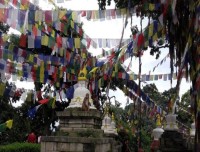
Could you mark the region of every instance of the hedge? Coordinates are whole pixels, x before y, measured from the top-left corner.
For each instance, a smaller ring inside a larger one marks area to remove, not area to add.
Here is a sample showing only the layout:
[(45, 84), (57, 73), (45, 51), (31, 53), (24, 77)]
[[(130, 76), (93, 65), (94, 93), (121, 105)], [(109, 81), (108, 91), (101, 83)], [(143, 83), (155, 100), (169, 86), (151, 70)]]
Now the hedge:
[(0, 146), (0, 152), (40, 152), (40, 144), (26, 143), (11, 143), (13, 144), (4, 145)]

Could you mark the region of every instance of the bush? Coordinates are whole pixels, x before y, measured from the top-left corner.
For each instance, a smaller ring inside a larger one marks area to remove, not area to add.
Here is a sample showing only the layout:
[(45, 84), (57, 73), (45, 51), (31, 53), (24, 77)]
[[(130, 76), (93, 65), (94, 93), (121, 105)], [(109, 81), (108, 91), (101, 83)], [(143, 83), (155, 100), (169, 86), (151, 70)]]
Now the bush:
[(40, 144), (26, 143), (12, 143), (12, 144), (0, 146), (0, 152), (40, 152)]

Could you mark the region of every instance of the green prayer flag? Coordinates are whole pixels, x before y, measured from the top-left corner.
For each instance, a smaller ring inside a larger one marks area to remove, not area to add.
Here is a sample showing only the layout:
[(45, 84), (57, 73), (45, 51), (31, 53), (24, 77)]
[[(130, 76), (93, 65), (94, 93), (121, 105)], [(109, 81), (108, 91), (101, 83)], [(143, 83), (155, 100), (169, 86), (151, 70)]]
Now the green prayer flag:
[(2, 123), (4, 124), (0, 124), (0, 132), (1, 132), (5, 131), (7, 127), (6, 128), (6, 123)]

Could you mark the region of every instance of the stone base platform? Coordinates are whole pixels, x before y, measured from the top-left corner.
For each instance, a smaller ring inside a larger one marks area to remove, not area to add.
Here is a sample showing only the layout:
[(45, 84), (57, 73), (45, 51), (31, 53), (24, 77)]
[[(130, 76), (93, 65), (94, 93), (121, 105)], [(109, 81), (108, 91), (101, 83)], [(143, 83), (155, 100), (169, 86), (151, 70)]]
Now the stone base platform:
[(115, 139), (115, 135), (109, 135), (105, 136), (103, 130), (101, 130), (102, 121), (101, 114), (98, 110), (94, 109), (90, 109), (89, 111), (84, 111), (80, 108), (68, 108), (64, 110), (64, 111), (56, 113), (59, 119), (59, 126), (58, 130), (55, 134), (57, 135), (53, 136), (43, 136), (41, 139), (41, 152), (121, 152), (121, 143), (116, 141)]
[(91, 129), (89, 128), (97, 129), (101, 129), (101, 116), (99, 111), (97, 110), (91, 109), (88, 111), (81, 111), (83, 110), (79, 108), (75, 109), (71, 108), (73, 109), (65, 109), (64, 111), (56, 113), (58, 117), (60, 120), (60, 128), (58, 128), (62, 131), (65, 131), (66, 129), (67, 128), (73, 130), (73, 128), (84, 128)]
[(104, 136), (103, 134), (104, 134), (103, 130), (90, 128), (91, 129), (85, 128), (61, 128), (60, 130), (56, 132), (56, 135), (59, 136), (66, 135), (64, 136), (77, 137), (89, 137), (100, 138)]
[(187, 146), (187, 142), (183, 137), (182, 133), (181, 133), (177, 131), (175, 131), (165, 130), (161, 137), (160, 142), (160, 150), (163, 152), (192, 152)]
[(41, 152), (83, 152), (121, 152), (121, 144), (117, 142), (112, 138), (94, 138), (78, 137), (74, 137), (56, 136), (42, 136), (41, 139)]

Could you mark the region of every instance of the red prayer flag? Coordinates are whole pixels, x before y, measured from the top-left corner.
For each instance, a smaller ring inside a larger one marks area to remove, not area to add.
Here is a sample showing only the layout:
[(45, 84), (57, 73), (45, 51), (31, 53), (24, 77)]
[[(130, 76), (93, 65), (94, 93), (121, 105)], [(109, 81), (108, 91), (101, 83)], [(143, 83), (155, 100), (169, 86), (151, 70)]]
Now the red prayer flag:
[(32, 27), (32, 31), (34, 36), (37, 36), (37, 30), (36, 26), (33, 25)]
[(122, 78), (122, 72), (119, 72), (118, 74), (118, 78)]
[(85, 17), (86, 15), (86, 11), (82, 11), (81, 16), (81, 17)]
[(14, 6), (17, 6), (17, 2), (19, 2), (17, 0), (13, 0), (12, 3)]
[(71, 55), (69, 51), (66, 51), (66, 57), (67, 61), (71, 61), (70, 60)]
[(57, 44), (57, 47), (60, 48), (62, 47), (62, 37), (61, 36), (57, 36), (56, 40)]
[(43, 99), (37, 102), (41, 103), (39, 104), (47, 104), (49, 100), (50, 99)]
[(27, 40), (27, 36), (23, 34), (21, 34), (19, 42), (19, 46), (22, 47), (26, 47)]
[(48, 24), (52, 23), (52, 11), (50, 10), (46, 10), (45, 13), (45, 22)]
[(138, 37), (138, 39), (137, 46), (140, 47), (143, 45), (144, 41), (144, 36), (142, 32)]

